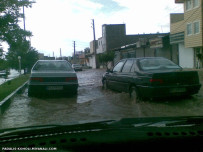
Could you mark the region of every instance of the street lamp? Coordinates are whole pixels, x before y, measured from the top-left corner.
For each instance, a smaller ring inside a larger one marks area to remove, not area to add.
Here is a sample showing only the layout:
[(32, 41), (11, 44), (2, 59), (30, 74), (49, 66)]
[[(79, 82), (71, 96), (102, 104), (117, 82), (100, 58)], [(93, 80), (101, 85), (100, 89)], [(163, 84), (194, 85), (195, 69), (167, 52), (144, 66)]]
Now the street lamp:
[(19, 72), (21, 75), (21, 56), (18, 56), (19, 64)]

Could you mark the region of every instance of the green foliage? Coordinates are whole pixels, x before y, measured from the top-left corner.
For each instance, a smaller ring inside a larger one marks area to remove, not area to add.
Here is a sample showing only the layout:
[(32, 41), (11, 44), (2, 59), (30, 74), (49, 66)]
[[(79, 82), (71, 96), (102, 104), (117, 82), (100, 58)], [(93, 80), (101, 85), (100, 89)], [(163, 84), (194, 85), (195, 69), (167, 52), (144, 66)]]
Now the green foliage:
[(203, 60), (203, 54), (199, 53), (197, 55), (198, 60), (201, 60), (199, 61)]
[(8, 69), (8, 62), (6, 60), (2, 59), (0, 59), (0, 70), (3, 70)]
[[(34, 64), (38, 59), (38, 52), (33, 48), (26, 48), (26, 44), (25, 47), (22, 47), (22, 50), (18, 49), (19, 48), (14, 49), (10, 49), (6, 57), (8, 61), (10, 67), (14, 69), (18, 69), (19, 67), (18, 62), (19, 64), (18, 56), (22, 57), (21, 58), (21, 67), (22, 69), (26, 68), (31, 69)], [(17, 50), (19, 51), (16, 51)]]
[(98, 57), (99, 62), (103, 64), (107, 67), (110, 61), (111, 63), (113, 61), (115, 56), (115, 52), (113, 51), (108, 51), (102, 54), (99, 54)]
[(3, 49), (0, 45), (0, 60), (2, 58), (3, 54)]
[[(26, 31), (20, 28), (18, 24), (19, 20), (24, 17), (22, 13), (22, 8), (25, 7), (31, 7), (33, 2), (34, 1), (24, 0), (1, 0), (0, 3), (0, 41), (6, 42), (9, 46), (8, 52), (6, 56), (6, 59), (10, 68), (18, 69), (18, 56), (21, 56), (22, 60), (21, 61), (21, 65), (22, 69), (25, 68), (31, 68), (38, 58), (38, 54), (36, 50), (30, 46), (30, 42), (27, 39), (27, 37), (31, 37), (32, 35), (31, 31)], [(2, 50), (1, 48), (0, 53), (3, 52), (3, 48)]]
[(88, 47), (84, 49), (85, 54), (91, 53), (90, 52), (90, 48)]
[(31, 7), (31, 6), (33, 2), (31, 2), (28, 0), (20, 0), (22, 1), (16, 0), (1, 0), (0, 3), (0, 40), (5, 41), (10, 45), (10, 44), (15, 42), (16, 41), (20, 38), (21, 39), (26, 36), (31, 36), (31, 33), (27, 31), (22, 30), (18, 24), (20, 18), (23, 18), (23, 14), (21, 13), (20, 13), (23, 6), (26, 7)]
[(21, 76), (7, 82), (1, 85), (0, 86), (0, 93), (1, 91), (0, 97), (0, 101), (2, 100), (14, 91), (29, 79), (29, 75), (21, 75)]

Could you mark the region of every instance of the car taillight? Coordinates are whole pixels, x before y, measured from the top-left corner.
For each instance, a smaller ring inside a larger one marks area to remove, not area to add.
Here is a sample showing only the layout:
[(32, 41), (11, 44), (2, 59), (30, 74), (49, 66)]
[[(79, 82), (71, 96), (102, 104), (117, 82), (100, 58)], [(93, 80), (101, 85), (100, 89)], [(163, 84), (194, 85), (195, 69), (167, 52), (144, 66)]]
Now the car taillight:
[(32, 77), (31, 76), (30, 81), (35, 82), (43, 82), (43, 78), (37, 77)]
[(67, 77), (66, 80), (66, 82), (73, 81), (77, 81), (77, 77)]
[(161, 79), (150, 79), (150, 82), (153, 84), (162, 84), (163, 82), (163, 80)]

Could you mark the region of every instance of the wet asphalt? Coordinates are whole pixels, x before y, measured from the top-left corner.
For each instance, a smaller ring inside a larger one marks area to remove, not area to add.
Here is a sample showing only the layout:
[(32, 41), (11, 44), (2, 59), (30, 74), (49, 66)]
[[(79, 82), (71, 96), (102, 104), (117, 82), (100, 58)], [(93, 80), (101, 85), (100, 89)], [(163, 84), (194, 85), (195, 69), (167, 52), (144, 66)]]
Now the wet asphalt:
[(102, 75), (105, 71), (104, 69), (87, 69), (89, 70), (84, 70), (77, 73), (79, 83), (78, 94), (77, 96), (64, 96), (64, 97), (52, 95), (51, 97), (31, 97), (33, 98), (28, 97), (28, 89), (26, 88), (21, 94), (17, 94), (13, 99), (9, 107), (0, 117), (0, 128), (9, 128), (41, 125), (60, 124), (81, 123), (98, 121), (103, 120), (112, 120), (124, 118), (154, 117), (181, 116), (196, 116), (203, 115), (203, 97), (202, 88), (198, 94), (193, 96), (189, 98), (169, 99), (157, 100), (148, 100), (136, 102), (130, 99), (129, 94), (125, 93), (120, 93), (109, 90), (103, 90), (101, 81)]

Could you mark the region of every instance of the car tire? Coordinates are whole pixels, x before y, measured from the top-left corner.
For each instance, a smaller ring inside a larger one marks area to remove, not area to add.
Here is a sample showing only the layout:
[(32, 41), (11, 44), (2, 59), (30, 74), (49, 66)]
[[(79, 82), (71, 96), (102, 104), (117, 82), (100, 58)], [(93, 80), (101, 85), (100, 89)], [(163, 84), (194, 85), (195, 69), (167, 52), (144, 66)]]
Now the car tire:
[(131, 99), (131, 100), (136, 102), (140, 101), (140, 96), (137, 89), (135, 87), (131, 87), (130, 90), (129, 94)]
[(78, 90), (74, 90), (72, 93), (73, 96), (74, 94), (74, 96), (78, 94)]
[(34, 93), (32, 91), (28, 90), (28, 97), (33, 97), (34, 95)]
[(103, 80), (103, 89), (106, 90), (108, 89), (107, 82), (106, 80)]

